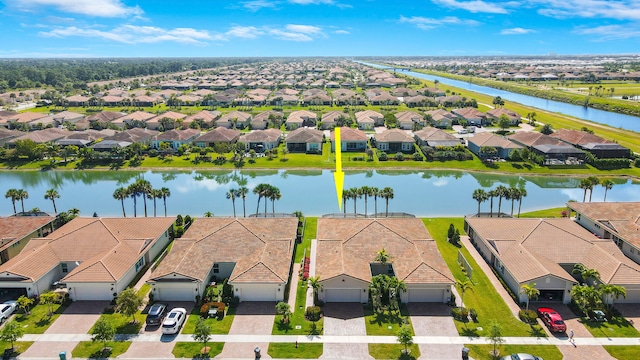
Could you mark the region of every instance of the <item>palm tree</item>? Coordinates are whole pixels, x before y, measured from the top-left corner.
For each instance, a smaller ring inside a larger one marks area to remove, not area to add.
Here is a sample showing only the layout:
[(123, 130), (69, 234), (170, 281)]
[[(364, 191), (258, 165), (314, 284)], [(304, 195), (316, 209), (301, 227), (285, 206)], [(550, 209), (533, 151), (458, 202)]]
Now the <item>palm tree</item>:
[(498, 217), (500, 217), (501, 211), (501, 203), (503, 198), (509, 196), (508, 191), (508, 190), (505, 186), (501, 185), (495, 189), (496, 193), (496, 197), (497, 195), (499, 197), (498, 210)]
[(231, 199), (233, 208), (233, 217), (236, 218), (236, 214), (235, 201), (237, 193), (237, 190), (235, 189), (230, 189), (226, 194), (226, 198), (229, 199)]
[(626, 298), (626, 289), (625, 287), (612, 284), (602, 284), (599, 288), (603, 296), (607, 298), (607, 300), (611, 301), (606, 301), (608, 310), (610, 310), (613, 305), (615, 299), (616, 300), (620, 297)]
[(373, 196), (374, 198), (374, 208), (375, 216), (377, 216), (377, 199), (380, 193), (380, 189), (376, 187), (371, 187), (370, 190), (371, 188), (370, 196)]
[(580, 263), (576, 263), (573, 268), (572, 273), (574, 274), (578, 274), (581, 276), (582, 280), (586, 282), (590, 279), (592, 279), (597, 280), (600, 276), (599, 272), (595, 269), (591, 269), (587, 267)]
[(161, 191), (158, 189), (151, 189), (149, 193), (146, 194), (146, 197), (151, 200), (153, 200), (153, 216), (156, 217), (157, 215), (157, 199), (162, 197), (159, 192)]
[(124, 199), (125, 199), (130, 196), (129, 195), (129, 191), (125, 188), (121, 187), (115, 190), (113, 194), (114, 199), (122, 201), (121, 202), (123, 214), (123, 217), (126, 217), (126, 214), (124, 204)]
[(44, 198), (48, 200), (51, 200), (53, 204), (54, 212), (57, 216), (57, 209), (55, 201), (56, 198), (60, 198), (60, 196), (58, 192), (54, 189), (50, 189), (45, 192)]
[(210, 218), (213, 217), (213, 213), (210, 211), (208, 211), (204, 213), (204, 217)]
[(354, 202), (354, 216), (357, 216), (357, 199), (362, 197), (362, 192), (360, 188), (352, 188), (350, 189), (351, 197)]
[(486, 201), (489, 197), (487, 193), (482, 189), (475, 189), (472, 196), (474, 200), (478, 201), (478, 209), (477, 213), (479, 217), (480, 211), (480, 206), (482, 202)]
[(71, 208), (73, 209), (68, 210), (68, 214), (73, 218), (74, 218), (80, 215), (80, 210), (76, 208)]
[(242, 186), (237, 191), (237, 196), (241, 197), (242, 198), (243, 206), (243, 216), (246, 217), (246, 197), (249, 190), (246, 187)]
[(460, 299), (462, 304), (464, 303), (463, 298), (464, 298), (464, 294), (466, 290), (471, 289), (473, 285), (471, 281), (467, 276), (463, 280), (457, 279), (456, 280), (455, 286), (460, 290), (461, 299)]
[(7, 198), (11, 199), (13, 207), (14, 213), (14, 214), (17, 213), (16, 206), (16, 201), (19, 200), (18, 191), (17, 189), (9, 189), (5, 194), (5, 198)]
[(520, 216), (522, 200), (522, 199), (527, 196), (527, 192), (525, 188), (521, 188), (517, 190), (519, 190), (518, 199), (519, 203), (518, 212), (518, 219)]
[[(275, 214), (275, 204), (274, 206), (275, 201), (281, 199), (282, 196), (280, 191), (279, 188), (272, 186), (270, 188), (269, 194), (269, 198), (272, 202), (272, 214)], [(266, 216), (266, 212), (265, 210), (265, 214)]]
[(141, 191), (137, 185), (137, 183), (133, 183), (127, 187), (127, 192), (132, 199), (133, 199), (134, 205), (134, 217), (137, 217), (137, 197), (141, 196), (142, 195)]
[(530, 283), (521, 285), (521, 290), (527, 297), (526, 306), (526, 310), (528, 310), (530, 298), (531, 299), (537, 298), (540, 294), (540, 291), (535, 287), (536, 283), (532, 282)]
[(495, 190), (491, 190), (486, 194), (489, 196), (490, 200), (490, 217), (494, 216), (493, 215), (493, 200), (497, 195)]
[(584, 190), (583, 198), (583, 202), (586, 202), (586, 197), (587, 191), (590, 187), (590, 181), (587, 179), (585, 178), (580, 180), (579, 187)]
[(257, 216), (259, 209), (260, 202), (262, 198), (263, 197), (267, 194), (267, 190), (268, 184), (258, 184), (253, 190), (254, 194), (258, 195), (258, 199), (256, 211), (256, 216)]
[(391, 187), (386, 187), (381, 190), (379, 195), (383, 198), (385, 199), (386, 204), (385, 217), (388, 217), (388, 209), (389, 199), (393, 199), (394, 197), (394, 191)]
[(17, 197), (21, 202), (22, 212), (25, 212), (24, 207), (24, 199), (28, 199), (29, 195), (27, 191), (23, 189), (18, 189), (16, 195), (17, 193)]
[(376, 255), (374, 259), (374, 261), (380, 262), (383, 266), (387, 263), (392, 261), (393, 257), (387, 252), (385, 248), (382, 248)]
[(343, 206), (344, 216), (346, 219), (346, 206), (347, 200), (351, 198), (351, 189), (344, 189), (342, 194), (343, 202)]
[(148, 195), (153, 191), (153, 189), (149, 181), (142, 179), (137, 179), (136, 183), (143, 199), (144, 207), (144, 216), (147, 217), (147, 204), (146, 200)]
[(614, 184), (612, 180), (608, 179), (603, 179), (600, 184), (601, 186), (605, 188), (604, 198), (603, 202), (606, 202), (606, 198), (608, 190), (611, 190)]
[(158, 194), (163, 200), (164, 210), (164, 214), (165, 218), (167, 216), (167, 212), (166, 201), (167, 197), (170, 197), (171, 194), (170, 189), (166, 188), (167, 187), (162, 187), (162, 188), (158, 190)]
[(600, 182), (598, 178), (594, 176), (591, 176), (586, 179), (589, 183), (589, 189), (590, 193), (589, 198), (589, 202), (591, 202), (592, 198), (593, 189), (596, 185), (600, 184)]
[(368, 196), (372, 195), (371, 194), (371, 187), (367, 186), (363, 186), (359, 189), (360, 191), (360, 192), (364, 198), (365, 206), (365, 217), (367, 217), (367, 204)]
[(515, 199), (516, 200), (519, 199), (520, 194), (520, 190), (517, 188), (516, 188), (510, 187), (512, 188), (508, 188), (508, 199), (512, 200), (511, 201), (511, 214), (510, 212), (511, 217), (513, 216)]
[(323, 287), (321, 283), (320, 282), (320, 278), (321, 277), (317, 276), (316, 277), (312, 277), (308, 278), (308, 284), (313, 290), (314, 306), (317, 302), (318, 294), (318, 291), (322, 289)]

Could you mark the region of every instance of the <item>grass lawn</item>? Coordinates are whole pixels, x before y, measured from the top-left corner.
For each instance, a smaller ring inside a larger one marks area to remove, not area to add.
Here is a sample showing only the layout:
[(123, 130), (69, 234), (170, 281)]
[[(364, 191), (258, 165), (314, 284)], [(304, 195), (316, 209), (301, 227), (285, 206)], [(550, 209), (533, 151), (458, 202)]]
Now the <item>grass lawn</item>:
[[(236, 308), (226, 308), (226, 312), (225, 316), (221, 319), (217, 318), (209, 318), (204, 321), (210, 326), (211, 330), (211, 334), (228, 334), (230, 328), (233, 321), (236, 310)], [(184, 325), (181, 334), (192, 334), (195, 332), (195, 328), (197, 321), (200, 316), (200, 308), (196, 306), (188, 317), (186, 322)]]
[(365, 323), (367, 335), (395, 336), (400, 328), (404, 323), (405, 320), (409, 325), (411, 329), (411, 334), (415, 336), (406, 305), (402, 305), (399, 311), (394, 311), (391, 315), (387, 312), (379, 313), (374, 312), (372, 308), (366, 306), (364, 311), (365, 317)]
[[(504, 336), (523, 336), (546, 337), (544, 330), (538, 325), (529, 326), (512, 315), (511, 311), (465, 247), (459, 248), (447, 242), (446, 237), (450, 222), (463, 233), (463, 218), (430, 218), (423, 220), (430, 234), (436, 241), (439, 250), (452, 273), (456, 279), (462, 279), (466, 276), (457, 262), (457, 255), (459, 249), (468, 261), (473, 269), (473, 287), (465, 292), (464, 301), (467, 308), (474, 308), (478, 313), (478, 323), (465, 323), (455, 320), (455, 324), (460, 334), (464, 336), (486, 336), (491, 320), (498, 320), (501, 325)], [(483, 330), (478, 330), (479, 326)]]
[[(640, 333), (623, 317), (613, 317), (610, 321), (604, 322), (599, 322), (589, 321), (585, 318), (581, 318), (581, 321), (594, 337), (640, 337)], [(639, 353), (640, 355), (640, 348), (638, 348)]]
[(312, 359), (319, 358), (323, 352), (323, 343), (301, 343), (297, 346), (293, 343), (270, 343), (267, 354), (273, 358), (297, 358)]
[(562, 217), (562, 216), (561, 212), (568, 209), (565, 207), (557, 207), (559, 208), (554, 208), (546, 209), (535, 211), (525, 213), (521, 213), (520, 217), (523, 218), (557, 218)]
[[(144, 317), (140, 309), (135, 315), (136, 323), (132, 322), (132, 316), (126, 316), (120, 313), (106, 314), (102, 313), (101, 317), (108, 321), (115, 329), (117, 334), (138, 334), (144, 324)], [(89, 331), (91, 334), (93, 327)]]
[(636, 346), (603, 346), (610, 355), (616, 359), (621, 360), (636, 360), (640, 358), (640, 347)]
[(26, 334), (43, 334), (48, 328), (64, 311), (66, 307), (59, 304), (52, 304), (50, 309), (54, 312), (50, 318), (48, 315), (48, 305), (40, 304), (42, 305), (37, 305), (30, 310), (30, 315), (21, 314), (17, 314), (14, 318), (22, 327)]
[(112, 341), (107, 343), (107, 347), (111, 348), (110, 352), (103, 354), (102, 350), (104, 346), (103, 342), (82, 341), (74, 348), (71, 354), (73, 358), (114, 358), (126, 352), (131, 344), (131, 342), (116, 342)]
[(376, 359), (395, 359), (410, 360), (419, 358), (421, 356), (418, 344), (414, 344), (408, 347), (410, 352), (408, 355), (403, 353), (404, 346), (400, 344), (369, 344), (368, 347), (370, 355)]
[[(285, 324), (281, 322), (282, 316), (277, 314), (275, 317), (274, 324), (272, 330), (272, 335), (319, 335), (323, 333), (324, 317), (314, 323), (305, 319), (305, 308), (307, 284), (303, 281), (299, 281), (296, 291), (296, 304), (295, 309), (291, 309), (293, 313), (290, 317), (289, 323)], [(298, 276), (296, 273), (294, 276)]]
[(202, 354), (203, 344), (199, 342), (176, 342), (174, 347), (172, 353), (176, 358), (212, 358), (220, 354), (223, 349), (224, 343), (219, 342), (207, 343), (207, 347), (209, 347), (209, 352), (206, 354)]
[(302, 241), (301, 243), (296, 245), (296, 250), (295, 263), (301, 263), (306, 249), (307, 256), (310, 252), (311, 240), (316, 238), (318, 217), (305, 217), (306, 223)]
[[(544, 345), (500, 345), (496, 348), (500, 351), (500, 356), (504, 356), (515, 353), (528, 353), (542, 358), (545, 360), (561, 360), (563, 357), (561, 353), (556, 346)], [(486, 345), (472, 345), (466, 344), (465, 347), (469, 348), (471, 357), (477, 360), (493, 359), (490, 355), (490, 353), (493, 349), (493, 345), (488, 344)]]
[[(17, 355), (24, 353), (33, 343), (31, 340), (31, 342), (21, 341), (17, 341), (15, 342), (14, 343), (14, 356)], [(5, 349), (9, 349), (11, 348), (11, 344), (10, 342), (0, 341), (0, 349), (3, 353)]]

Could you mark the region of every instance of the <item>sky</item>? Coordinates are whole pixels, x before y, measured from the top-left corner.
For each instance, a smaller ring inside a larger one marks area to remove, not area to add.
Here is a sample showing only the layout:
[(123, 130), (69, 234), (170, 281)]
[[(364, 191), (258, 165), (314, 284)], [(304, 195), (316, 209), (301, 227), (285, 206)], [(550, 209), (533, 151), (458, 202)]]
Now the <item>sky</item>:
[(257, 57), (302, 56), (459, 56), (529, 55), (636, 54), (640, 52), (640, 0), (523, 0), (503, 1), (479, 0), (183, 0), (0, 0), (0, 58), (45, 57)]

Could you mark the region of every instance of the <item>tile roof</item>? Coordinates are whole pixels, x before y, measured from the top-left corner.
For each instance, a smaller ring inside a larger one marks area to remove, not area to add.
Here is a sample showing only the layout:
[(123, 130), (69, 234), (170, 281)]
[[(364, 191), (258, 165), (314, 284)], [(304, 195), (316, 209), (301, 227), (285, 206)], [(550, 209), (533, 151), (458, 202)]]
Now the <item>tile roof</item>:
[(181, 141), (188, 140), (194, 138), (200, 134), (200, 130), (194, 129), (188, 129), (182, 130), (175, 129), (168, 131), (164, 132), (157, 135), (152, 138), (153, 140), (164, 141)]
[(121, 132), (109, 137), (105, 138), (104, 140), (124, 141), (133, 143), (134, 142), (147, 141), (160, 132), (144, 128), (133, 128)]
[(363, 110), (365, 111), (360, 111), (355, 113), (356, 122), (358, 123), (369, 122), (375, 122), (375, 119), (383, 119), (383, 115), (381, 113), (371, 110)]
[(587, 203), (571, 202), (567, 205), (575, 211), (597, 223), (603, 228), (615, 234), (620, 238), (640, 249), (640, 202), (593, 202)]
[(14, 242), (21, 239), (48, 224), (52, 222), (55, 218), (50, 216), (13, 216), (9, 217), (0, 217), (0, 250), (3, 250)]
[(403, 122), (423, 122), (424, 118), (419, 114), (415, 112), (411, 111), (403, 111), (394, 114), (398, 122), (402, 123)]
[(32, 140), (37, 143), (44, 143), (57, 140), (71, 134), (72, 133), (64, 129), (54, 128), (47, 128), (49, 129), (38, 130), (27, 133), (23, 135), (10, 140), (9, 143), (14, 143), (19, 140)]
[(152, 281), (176, 274), (201, 281), (206, 281), (214, 263), (221, 262), (236, 263), (229, 281), (240, 282), (285, 283), (288, 279), (295, 238), (297, 233), (297, 218), (201, 218), (194, 222), (181, 239), (175, 240), (172, 249), (151, 276)]
[[(340, 137), (342, 142), (347, 141), (368, 141), (367, 134), (360, 130), (347, 127), (341, 127), (340, 133)], [(331, 142), (335, 140), (335, 130), (330, 133)]]
[(244, 112), (236, 111), (234, 110), (220, 117), (217, 121), (222, 123), (223, 122), (230, 122), (235, 118), (239, 122), (244, 122), (251, 118), (251, 114)]
[(544, 134), (536, 132), (523, 131), (507, 136), (510, 140), (518, 142), (524, 146), (531, 147), (539, 145), (547, 145), (566, 146), (566, 143), (560, 140)]
[(285, 139), (286, 143), (320, 143), (324, 140), (323, 131), (315, 129), (309, 128), (299, 128), (292, 131), (287, 135)]
[(468, 138), (468, 142), (475, 144), (479, 147), (488, 146), (499, 148), (508, 149), (519, 149), (523, 147), (507, 138), (500, 136), (494, 134), (489, 132), (480, 132), (482, 133), (477, 133), (473, 136)]
[(243, 134), (240, 137), (239, 141), (244, 143), (249, 142), (275, 142), (282, 137), (282, 131), (278, 129), (270, 128), (272, 129), (259, 130), (255, 130), (249, 133)]
[(566, 129), (560, 129), (549, 135), (550, 136), (564, 141), (573, 145), (584, 145), (592, 143), (597, 143), (604, 144), (608, 143), (612, 144), (614, 143), (598, 136), (592, 134), (585, 131), (572, 130)]
[(393, 142), (395, 143), (399, 142), (406, 143), (414, 143), (414, 138), (405, 131), (401, 129), (390, 129), (386, 130), (381, 133), (375, 135), (375, 138), (378, 143), (383, 142)]
[(241, 132), (238, 130), (230, 129), (223, 127), (218, 127), (201, 135), (193, 141), (198, 142), (207, 142), (211, 143), (220, 142), (231, 142), (238, 139)]
[(316, 273), (323, 281), (343, 274), (369, 283), (372, 276), (370, 266), (378, 252), (383, 248), (394, 258), (391, 262), (396, 276), (408, 284), (450, 284), (454, 282), (454, 278), (438, 251), (437, 247), (420, 219), (354, 219), (322, 218), (318, 220), (317, 242), (317, 258)]
[(440, 129), (432, 127), (426, 127), (422, 129), (413, 132), (415, 137), (416, 137), (423, 141), (434, 140), (441, 140), (454, 141), (458, 143), (461, 141), (453, 135), (446, 132)]
[(311, 119), (317, 119), (317, 114), (314, 112), (309, 111), (305, 110), (298, 110), (300, 111), (295, 111), (289, 114), (286, 121), (288, 123), (302, 123), (306, 120)]

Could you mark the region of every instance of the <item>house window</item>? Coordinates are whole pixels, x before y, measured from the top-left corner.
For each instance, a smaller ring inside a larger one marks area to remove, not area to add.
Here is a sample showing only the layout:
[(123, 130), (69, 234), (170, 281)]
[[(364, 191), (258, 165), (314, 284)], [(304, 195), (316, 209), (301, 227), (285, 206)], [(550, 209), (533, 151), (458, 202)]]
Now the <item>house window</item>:
[(61, 265), (61, 269), (62, 273), (68, 273), (68, 267), (67, 263), (62, 263)]
[(144, 257), (143, 257), (136, 263), (135, 268), (136, 272), (138, 271), (144, 266), (145, 262)]
[(213, 270), (214, 274), (218, 274), (219, 272), (219, 263), (218, 265), (217, 263), (213, 265)]
[(348, 142), (346, 144), (346, 149), (349, 150), (354, 150), (358, 148), (358, 143)]

